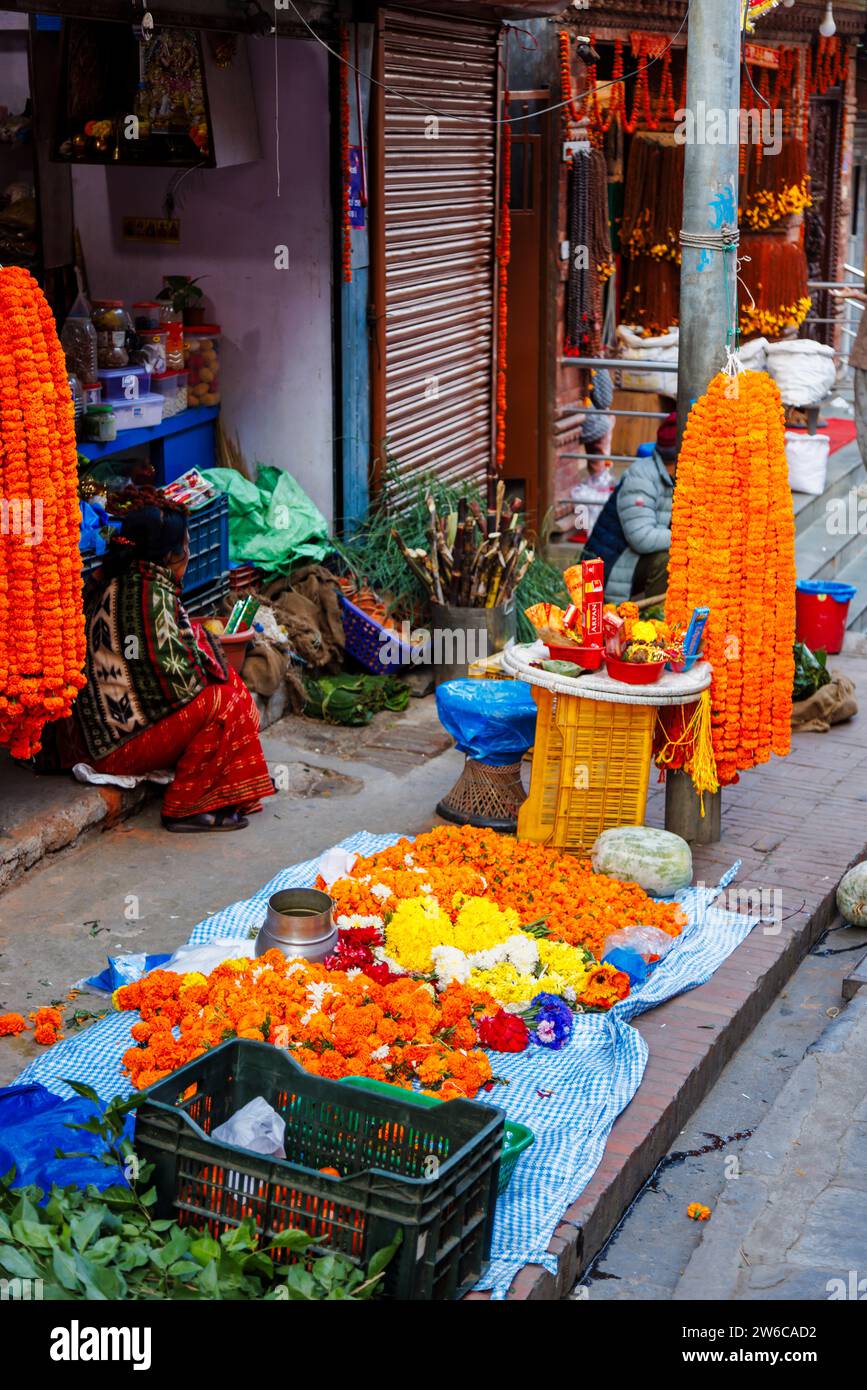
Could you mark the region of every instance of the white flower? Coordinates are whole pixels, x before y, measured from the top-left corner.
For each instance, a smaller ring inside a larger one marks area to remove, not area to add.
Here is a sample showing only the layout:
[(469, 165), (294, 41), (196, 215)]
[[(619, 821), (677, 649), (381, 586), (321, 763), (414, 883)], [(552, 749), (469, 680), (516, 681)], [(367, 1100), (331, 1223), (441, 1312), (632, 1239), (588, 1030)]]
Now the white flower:
[(406, 853), (404, 856), (404, 863), (407, 868), (415, 868), (415, 863), (413, 855), (410, 853)]
[(355, 979), (363, 973), (359, 967), (353, 967), (346, 971), (345, 973), (348, 979)]
[(539, 959), (538, 945), (535, 938), (523, 933), (518, 933), (509, 938), (505, 943), (506, 957), (521, 974), (531, 974)]
[(419, 885), (421, 892), (431, 894), (433, 893), (433, 889), (432, 885), (427, 883)]
[(431, 955), (440, 988), (445, 988), (454, 981), (465, 983), (469, 978), (471, 966), (469, 958), (460, 950), (451, 946), (440, 946), (431, 949)]
[(308, 986), (307, 996), (311, 1001), (311, 1008), (301, 1017), (301, 1021), (305, 1026), (315, 1013), (321, 1009), (325, 999), (328, 995), (334, 995), (336, 991), (329, 981), (314, 981)]
[(344, 930), (372, 927), (378, 930), (382, 929), (384, 922), (380, 916), (355, 914), (349, 915), (342, 914), (337, 920), (337, 928)]
[(371, 889), (371, 894), (383, 902), (390, 898), (393, 894), (391, 888), (386, 885), (380, 884), (376, 884)]
[(570, 1004), (574, 1004), (576, 1002), (577, 996), (576, 992), (573, 986), (570, 985), (565, 987), (562, 993), (562, 997)]
[(380, 946), (375, 946), (372, 951), (372, 955), (375, 963), (385, 965), (393, 974), (400, 975), (406, 973), (404, 968), (388, 957), (385, 952), (384, 947)]
[(507, 954), (506, 943), (499, 943), (495, 946), (471, 953), (469, 958), (472, 968), (483, 970), (493, 969), (507, 960)]
[(370, 1057), (372, 1061), (383, 1061), (389, 1056), (390, 1050), (389, 1046), (386, 1044), (383, 1045), (371, 1053)]

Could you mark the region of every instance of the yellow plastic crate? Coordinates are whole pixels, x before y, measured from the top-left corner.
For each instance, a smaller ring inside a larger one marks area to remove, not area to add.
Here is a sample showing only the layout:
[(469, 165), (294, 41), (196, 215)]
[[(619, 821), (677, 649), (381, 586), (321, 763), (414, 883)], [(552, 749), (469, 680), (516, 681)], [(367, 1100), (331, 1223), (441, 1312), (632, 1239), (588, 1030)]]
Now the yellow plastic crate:
[(468, 677), (473, 679), (490, 680), (510, 680), (515, 679), (502, 668), (502, 651), (474, 661), (468, 668)]
[(569, 695), (557, 694), (541, 687), (532, 687), (538, 710), (529, 795), (518, 814), (517, 837), (576, 854), (587, 855), (601, 831), (615, 826), (643, 824), (649, 783), (655, 710), (652, 706), (610, 703)]

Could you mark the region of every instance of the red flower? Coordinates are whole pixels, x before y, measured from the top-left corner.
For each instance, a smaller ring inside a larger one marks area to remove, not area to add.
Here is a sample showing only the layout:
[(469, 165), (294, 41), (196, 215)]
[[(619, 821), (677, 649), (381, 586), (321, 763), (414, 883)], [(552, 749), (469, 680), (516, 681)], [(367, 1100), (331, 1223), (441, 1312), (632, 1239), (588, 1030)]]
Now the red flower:
[(529, 1045), (529, 1033), (523, 1020), (518, 1016), (501, 1009), (497, 1014), (484, 1016), (479, 1020), (478, 1027), (479, 1041), (482, 1047), (501, 1052), (522, 1052)]

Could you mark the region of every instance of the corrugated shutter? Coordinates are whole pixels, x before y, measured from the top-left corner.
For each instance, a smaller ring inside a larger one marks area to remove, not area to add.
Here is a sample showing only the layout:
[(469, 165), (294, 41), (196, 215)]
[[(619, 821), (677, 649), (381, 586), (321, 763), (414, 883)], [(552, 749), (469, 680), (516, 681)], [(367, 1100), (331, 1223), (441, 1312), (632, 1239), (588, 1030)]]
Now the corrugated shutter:
[(491, 458), (494, 385), (493, 339), (496, 184), (496, 105), (498, 74), (497, 24), (388, 9), (382, 25), (382, 79), (389, 90), (382, 94), (383, 219), (380, 252), (384, 260), (384, 433), (399, 474), (398, 493), (410, 492), (420, 475), (433, 472), (445, 481), (483, 480)]

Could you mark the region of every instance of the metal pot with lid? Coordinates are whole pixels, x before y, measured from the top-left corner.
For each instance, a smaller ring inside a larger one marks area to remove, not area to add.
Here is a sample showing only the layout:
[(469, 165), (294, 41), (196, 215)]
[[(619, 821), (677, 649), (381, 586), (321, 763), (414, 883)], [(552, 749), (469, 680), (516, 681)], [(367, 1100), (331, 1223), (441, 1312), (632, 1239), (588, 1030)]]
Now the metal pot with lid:
[(269, 898), (264, 921), (256, 940), (255, 953), (257, 957), (272, 949), (278, 949), (288, 958), (299, 958), (315, 963), (320, 962), (335, 949), (337, 942), (337, 929), (332, 920), (334, 903), (328, 894), (316, 889), (291, 888), (278, 891)]

